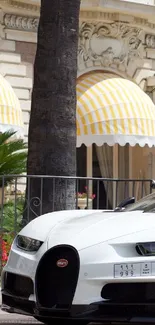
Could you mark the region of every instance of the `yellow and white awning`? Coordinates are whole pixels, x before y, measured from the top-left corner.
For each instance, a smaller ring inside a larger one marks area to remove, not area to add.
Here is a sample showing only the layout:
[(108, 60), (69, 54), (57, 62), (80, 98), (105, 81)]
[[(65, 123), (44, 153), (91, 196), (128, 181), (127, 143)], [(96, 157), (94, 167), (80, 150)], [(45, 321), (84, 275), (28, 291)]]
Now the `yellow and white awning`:
[(21, 110), (19, 101), (17, 97), (10, 84), (0, 75), (0, 132), (4, 132), (10, 130), (10, 129), (17, 132), (17, 136), (19, 137), (23, 137), (24, 133), (24, 128), (22, 116), (22, 112)]
[(117, 143), (123, 146), (128, 143), (132, 146), (138, 144), (142, 147), (146, 145), (150, 147), (155, 146), (155, 106), (149, 96), (137, 85), (133, 82), (119, 77), (113, 74), (95, 72), (88, 75), (86, 75), (78, 79), (77, 86), (77, 147), (79, 147), (83, 144), (89, 146), (94, 143), (100, 146), (106, 143), (111, 146)]

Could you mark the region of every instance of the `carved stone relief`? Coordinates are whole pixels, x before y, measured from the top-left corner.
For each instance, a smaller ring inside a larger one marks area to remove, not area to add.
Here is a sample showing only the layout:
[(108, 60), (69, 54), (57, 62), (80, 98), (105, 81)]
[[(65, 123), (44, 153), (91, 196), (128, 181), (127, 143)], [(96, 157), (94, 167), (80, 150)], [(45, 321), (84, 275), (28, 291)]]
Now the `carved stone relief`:
[[(136, 59), (140, 59), (141, 61), (138, 60), (138, 68), (142, 67), (144, 54), (144, 47), (155, 48), (155, 35), (145, 35), (143, 28), (132, 26), (128, 23), (115, 21), (117, 22), (91, 22), (84, 22), (80, 24), (79, 33), (78, 60), (78, 71), (84, 71), (90, 68), (110, 68), (124, 72), (130, 75), (128, 67), (131, 66), (134, 71), (133, 62), (136, 62)], [(11, 14), (5, 14), (2, 18), (2, 23), (0, 26), (0, 37), (2, 37), (5, 29), (10, 29), (37, 33), (39, 21), (39, 17), (28, 17)], [(135, 70), (137, 67), (135, 63)]]
[(145, 38), (146, 44), (146, 46), (149, 48), (155, 48), (155, 35), (146, 35), (146, 40)]
[(27, 17), (14, 15), (10, 14), (6, 14), (4, 17), (4, 24), (5, 28), (17, 30), (20, 30), (32, 32), (37, 32), (39, 20), (37, 17)]
[(79, 34), (78, 64), (79, 71), (88, 67), (95, 66), (111, 67), (115, 66), (117, 69), (120, 64), (124, 66), (124, 72), (128, 65), (129, 61), (138, 58), (143, 58), (143, 30), (135, 27), (129, 26), (129, 24), (120, 22), (116, 22), (112, 23), (100, 23), (96, 24), (88, 23), (82, 23), (80, 27)]
[(33, 11), (35, 16), (35, 12), (38, 16), (40, 13), (40, 1), (38, 0), (38, 5), (36, 1), (36, 4), (28, 3), (22, 1), (22, 2), (19, 0), (0, 0), (0, 4), (4, 6), (2, 7), (9, 7), (13, 8), (17, 10), (22, 10), (22, 12), (30, 12), (32, 13)]

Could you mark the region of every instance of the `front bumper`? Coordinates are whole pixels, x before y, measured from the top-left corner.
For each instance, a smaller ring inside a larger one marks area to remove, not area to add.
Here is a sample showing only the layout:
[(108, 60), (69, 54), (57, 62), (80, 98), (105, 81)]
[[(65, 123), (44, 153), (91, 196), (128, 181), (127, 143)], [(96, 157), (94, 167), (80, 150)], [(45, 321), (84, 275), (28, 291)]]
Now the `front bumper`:
[(63, 321), (71, 320), (91, 322), (100, 322), (108, 324), (116, 323), (119, 324), (142, 324), (155, 323), (155, 303), (151, 302), (147, 303), (146, 302), (142, 303), (108, 302), (99, 302), (93, 303), (89, 305), (72, 305), (69, 309), (65, 309), (53, 306), (53, 308), (43, 308), (39, 307), (36, 303), (22, 298), (18, 296), (11, 296), (7, 291), (2, 291), (2, 310), (11, 313), (16, 313), (28, 316), (32, 316), (36, 318), (45, 322), (54, 319), (59, 319)]

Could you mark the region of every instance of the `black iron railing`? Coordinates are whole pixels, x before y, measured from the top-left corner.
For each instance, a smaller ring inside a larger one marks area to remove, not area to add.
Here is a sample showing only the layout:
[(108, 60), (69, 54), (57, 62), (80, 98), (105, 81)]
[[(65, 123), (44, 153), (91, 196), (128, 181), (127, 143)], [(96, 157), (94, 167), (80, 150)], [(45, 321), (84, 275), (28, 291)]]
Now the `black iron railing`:
[(13, 239), (20, 229), (28, 223), (32, 219), (50, 211), (52, 212), (57, 210), (70, 209), (113, 209), (124, 199), (130, 196), (134, 196), (136, 200), (152, 192), (152, 179), (134, 179), (130, 180), (126, 179), (89, 178), (81, 177), (71, 177), (41, 176), (15, 175), (13, 176), (14, 180), (12, 184), (9, 183), (10, 175), (5, 176), (0, 176), (0, 255), (2, 263), (0, 265), (5, 264), (8, 252)]

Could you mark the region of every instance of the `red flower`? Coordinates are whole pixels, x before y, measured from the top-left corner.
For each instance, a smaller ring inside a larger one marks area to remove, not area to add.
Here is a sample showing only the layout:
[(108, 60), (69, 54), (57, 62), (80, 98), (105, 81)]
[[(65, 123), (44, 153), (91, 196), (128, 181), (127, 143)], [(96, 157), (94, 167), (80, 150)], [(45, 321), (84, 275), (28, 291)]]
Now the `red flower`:
[(1, 258), (2, 266), (5, 266), (6, 262), (7, 262), (10, 249), (10, 245), (5, 241), (1, 238), (0, 239), (0, 244), (1, 254)]
[(5, 251), (3, 251), (2, 254), (2, 261), (4, 262), (8, 260), (7, 252)]

